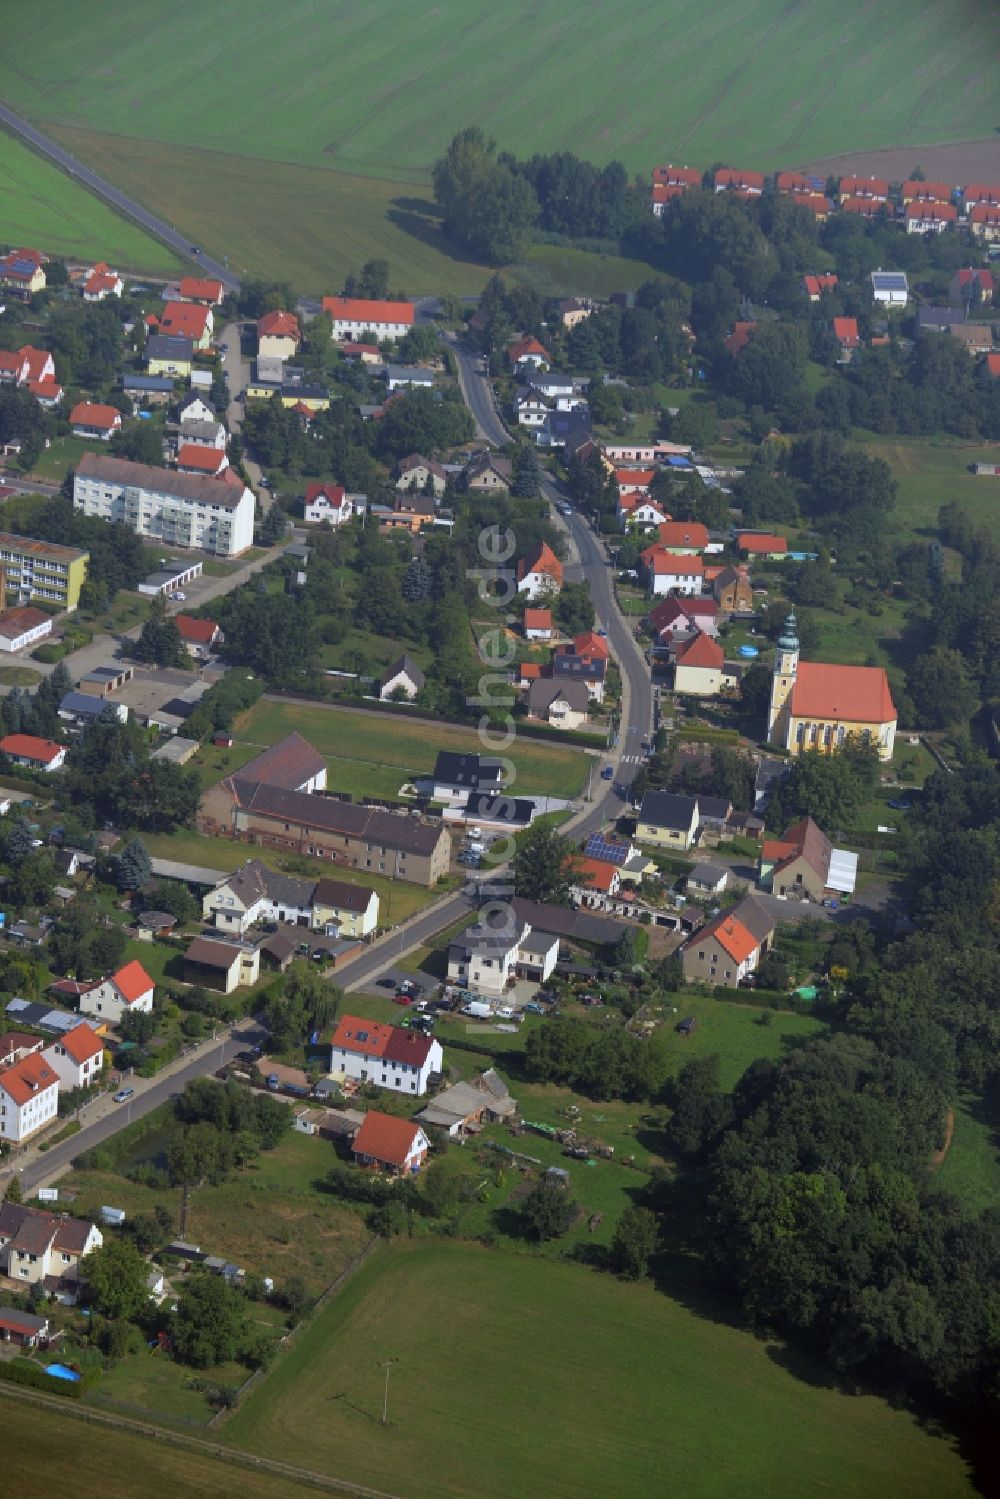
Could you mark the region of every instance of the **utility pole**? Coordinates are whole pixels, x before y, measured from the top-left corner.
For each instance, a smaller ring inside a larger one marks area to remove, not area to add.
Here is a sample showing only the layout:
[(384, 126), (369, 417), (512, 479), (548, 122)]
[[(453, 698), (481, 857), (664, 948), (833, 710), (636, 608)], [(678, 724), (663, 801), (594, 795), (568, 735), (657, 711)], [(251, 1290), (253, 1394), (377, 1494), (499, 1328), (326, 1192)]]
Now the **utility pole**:
[(399, 1361), (395, 1357), (380, 1361), (380, 1366), (385, 1370), (385, 1377), (383, 1411), (381, 1421), (382, 1426), (386, 1426), (388, 1422), (388, 1410), (389, 1378), (391, 1366)]

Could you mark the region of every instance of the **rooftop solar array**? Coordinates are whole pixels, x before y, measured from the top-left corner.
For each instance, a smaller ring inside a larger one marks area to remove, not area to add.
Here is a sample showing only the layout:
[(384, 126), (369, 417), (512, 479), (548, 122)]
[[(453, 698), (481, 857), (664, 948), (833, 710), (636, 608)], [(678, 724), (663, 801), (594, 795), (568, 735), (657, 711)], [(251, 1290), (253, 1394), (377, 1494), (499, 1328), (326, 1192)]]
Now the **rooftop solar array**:
[(604, 839), (598, 833), (589, 838), (585, 847), (585, 856), (618, 865), (623, 864), (629, 856), (629, 844)]

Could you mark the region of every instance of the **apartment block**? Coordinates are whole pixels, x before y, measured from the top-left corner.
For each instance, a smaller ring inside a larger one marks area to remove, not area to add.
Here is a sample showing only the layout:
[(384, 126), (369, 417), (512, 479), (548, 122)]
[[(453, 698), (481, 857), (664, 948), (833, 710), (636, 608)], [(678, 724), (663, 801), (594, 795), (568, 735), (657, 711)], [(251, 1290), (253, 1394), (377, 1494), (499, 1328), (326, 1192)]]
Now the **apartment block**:
[(180, 473), (99, 454), (85, 452), (77, 467), (74, 479), (74, 506), (86, 515), (124, 524), (136, 533), (171, 547), (197, 548), (222, 557), (235, 557), (253, 545), (254, 494), (234, 473), (231, 479)]
[(0, 533), (0, 565), (4, 571), (8, 596), (14, 594), (18, 603), (25, 603), (34, 598), (48, 600), (66, 610), (77, 609), (81, 588), (86, 578), (89, 553), (48, 542), (6, 533)]

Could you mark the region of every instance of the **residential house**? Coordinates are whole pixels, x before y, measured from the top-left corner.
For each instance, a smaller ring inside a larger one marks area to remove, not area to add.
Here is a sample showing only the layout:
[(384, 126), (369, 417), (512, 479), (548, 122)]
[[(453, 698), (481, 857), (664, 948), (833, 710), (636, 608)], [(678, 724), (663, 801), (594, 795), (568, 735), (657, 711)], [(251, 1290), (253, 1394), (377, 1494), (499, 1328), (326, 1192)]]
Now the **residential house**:
[(43, 264), (44, 258), (37, 250), (26, 248), (12, 249), (6, 256), (0, 257), (0, 291), (9, 296), (25, 301), (46, 288), (46, 275)]
[(514, 370), (520, 371), (530, 367), (537, 369), (552, 364), (551, 355), (537, 339), (529, 335), (524, 335), (509, 345), (507, 349), (508, 361)]
[(725, 865), (702, 863), (696, 863), (687, 874), (685, 881), (685, 890), (688, 897), (718, 896), (724, 892), (728, 883), (729, 871)]
[(908, 234), (919, 234), (940, 233), (958, 223), (958, 211), (952, 203), (918, 201), (908, 203), (905, 210), (906, 230)]
[(724, 168), (720, 168), (715, 171), (713, 180), (715, 193), (733, 192), (741, 196), (760, 196), (764, 189), (764, 176), (761, 172)]
[(845, 176), (840, 179), (838, 193), (841, 200), (852, 198), (883, 204), (889, 200), (890, 185), (887, 180), (872, 177), (866, 178), (851, 176)]
[(22, 1143), (52, 1121), (57, 1115), (59, 1077), (44, 1054), (32, 1053), (0, 1070), (0, 1140), (12, 1143)]
[(727, 613), (747, 613), (753, 610), (753, 594), (747, 567), (741, 566), (726, 566), (713, 580), (712, 587), (713, 595), (720, 609)]
[(531, 923), (515, 916), (514, 920), (499, 926), (477, 920), (451, 941), (448, 948), (447, 969), (448, 981), (494, 999), (500, 999), (520, 976), (543, 984), (550, 977), (558, 961), (559, 935), (534, 928)]
[(243, 936), (255, 925), (265, 920), (307, 927), (313, 924), (312, 899), (316, 881), (276, 873), (258, 859), (250, 859), (204, 896), (202, 907), (203, 919), (223, 931)]
[(62, 388), (56, 380), (54, 360), (49, 352), (26, 345), (14, 351), (0, 350), (0, 384), (14, 384), (26, 389), (46, 409), (53, 409), (62, 399)]
[(832, 328), (833, 336), (839, 347), (839, 352), (837, 362), (841, 364), (849, 363), (855, 352), (861, 345), (861, 339), (859, 333), (857, 319), (853, 317), (835, 317), (832, 321)]
[(703, 591), (704, 575), (704, 563), (701, 555), (677, 553), (657, 542), (643, 551), (640, 556), (640, 562), (649, 590), (655, 595), (677, 594), (696, 595)]
[(86, 515), (110, 522), (120, 521), (141, 536), (170, 546), (199, 548), (219, 556), (234, 557), (251, 547), (253, 540), (255, 504), (253, 493), (234, 473), (228, 479), (176, 472), (90, 452), (82, 455), (74, 475), (74, 507)]
[(782, 560), (787, 556), (788, 548), (787, 538), (775, 534), (744, 531), (739, 531), (736, 536), (736, 544), (739, 551), (748, 555), (764, 557), (770, 560)]
[(675, 646), (674, 692), (682, 695), (707, 696), (717, 696), (725, 684), (723, 673), (724, 653), (721, 647), (708, 635), (699, 631), (689, 640)]
[(513, 410), (517, 423), (537, 430), (543, 426), (550, 412), (549, 403), (536, 390), (520, 390), (514, 397)]
[(97, 1017), (113, 1025), (118, 1024), (126, 1013), (152, 1013), (155, 983), (138, 960), (131, 960), (114, 973), (80, 994), (80, 1011)]
[(44, 1042), (41, 1038), (26, 1032), (9, 1031), (0, 1036), (0, 1070), (22, 1059), (26, 1056), (43, 1051)]
[(457, 1139), (475, 1131), (486, 1122), (506, 1122), (516, 1114), (517, 1106), (504, 1083), (495, 1070), (489, 1068), (486, 1072), (442, 1090), (414, 1116), (418, 1123), (444, 1130), (450, 1138)]
[(956, 271), (952, 278), (949, 290), (949, 299), (954, 305), (968, 308), (986, 306), (993, 302), (996, 293), (997, 283), (992, 271), (984, 268), (963, 268)]
[(57, 1291), (62, 1282), (77, 1282), (80, 1277), (81, 1262), (89, 1252), (103, 1245), (103, 1236), (96, 1226), (85, 1219), (47, 1212), (5, 1200), (0, 1205), (0, 1271), (10, 1279), (32, 1284), (44, 1284), (47, 1290)]
[(421, 1033), (348, 1014), (339, 1019), (330, 1039), (329, 1074), (339, 1081), (366, 1082), (407, 1094), (422, 1096), (427, 1092), (431, 1076), (443, 1072), (443, 1051), (439, 1041)]
[(104, 1047), (101, 1039), (90, 1025), (82, 1022), (61, 1036), (45, 1049), (44, 1057), (57, 1075), (59, 1088), (68, 1091), (93, 1086), (99, 1079), (104, 1057)]
[(901, 201), (905, 205), (916, 202), (940, 203), (951, 204), (953, 190), (949, 183), (910, 179), (901, 183), (900, 194)]
[(983, 371), (987, 379), (996, 379), (1000, 378), (1000, 353), (996, 354), (988, 354), (984, 362)]
[(909, 299), (908, 279), (905, 272), (877, 270), (870, 272), (873, 299), (881, 305), (891, 308), (905, 308)]
[(556, 309), (563, 329), (569, 331), (587, 319), (595, 310), (595, 304), (587, 299), (568, 298), (559, 301)]
[(426, 675), (405, 653), (386, 669), (378, 683), (378, 695), (381, 700), (397, 699), (401, 696), (412, 701), (426, 684)]
[(693, 846), (699, 823), (698, 798), (661, 791), (646, 791), (636, 818), (636, 838), (639, 842), (651, 844), (657, 847), (675, 848), (684, 851)]
[(227, 437), (225, 426), (215, 418), (207, 421), (186, 420), (175, 424), (168, 424), (167, 432), (178, 448), (190, 446), (201, 446), (220, 453), (226, 449)]
[(149, 375), (168, 375), (175, 378), (189, 378), (193, 369), (194, 347), (192, 340), (188, 337), (160, 335), (149, 336), (144, 347), (143, 355)]
[(553, 678), (565, 685), (575, 681), (585, 686), (590, 700), (599, 703), (603, 701), (608, 662), (608, 653), (590, 650), (585, 644), (578, 648), (575, 641), (572, 645), (557, 647), (552, 659), (551, 674)]
[(194, 349), (203, 352), (211, 346), (214, 327), (214, 317), (210, 307), (199, 303), (179, 302), (168, 302), (157, 322), (159, 335), (190, 340)]
[(414, 1122), (388, 1115), (375, 1110), (369, 1110), (355, 1136), (352, 1147), (356, 1164), (360, 1166), (398, 1176), (413, 1175), (424, 1166), (431, 1142), (420, 1126)]
[(81, 283), (81, 293), (84, 301), (93, 303), (102, 301), (109, 297), (121, 297), (124, 290), (124, 282), (119, 273), (108, 267), (106, 263), (100, 262), (93, 266)]
[(575, 905), (604, 910), (621, 890), (622, 867), (613, 862), (593, 857), (583, 857), (577, 864), (570, 889), (571, 897)]
[(336, 927), (342, 938), (362, 938), (370, 936), (376, 929), (379, 918), (379, 897), (375, 890), (365, 886), (323, 877), (317, 882), (312, 895), (313, 924), (316, 929), (325, 930)]
[(274, 310), (266, 313), (258, 319), (256, 330), (258, 358), (274, 358), (284, 361), (294, 358), (300, 345), (302, 336), (298, 318), (295, 314), (286, 311)]
[(651, 203), (653, 215), (661, 218), (668, 204), (675, 198), (683, 194), (687, 189), (683, 186), (677, 184), (654, 181), (651, 188)]
[(184, 277), (179, 282), (178, 295), (180, 301), (202, 303), (211, 307), (219, 306), (224, 299), (225, 289), (222, 281), (215, 278)]
[(124, 393), (143, 408), (165, 404), (172, 399), (174, 392), (174, 379), (164, 375), (145, 375), (126, 372), (122, 376), (122, 386)]
[(19, 733), (10, 733), (0, 739), (0, 754), (4, 755), (14, 764), (51, 773), (62, 768), (66, 757), (66, 747), (34, 735)]
[(429, 488), (434, 497), (439, 498), (444, 494), (447, 484), (447, 474), (441, 464), (434, 460), (417, 453), (411, 453), (397, 463), (395, 487), (399, 491), (415, 489), (426, 493)]
[(563, 565), (545, 541), (539, 543), (527, 556), (519, 560), (516, 571), (518, 591), (526, 593), (530, 600), (544, 599), (561, 591), (563, 579)]
[(796, 756), (809, 748), (828, 753), (842, 747), (852, 734), (874, 745), (881, 761), (892, 759), (897, 717), (885, 668), (838, 665), (833, 663), (800, 663), (796, 621), (793, 613), (788, 619), (776, 647), (767, 731), (768, 740)]
[(779, 171), (775, 177), (775, 189), (778, 193), (791, 196), (816, 191), (823, 185), (818, 179), (796, 171)]
[(962, 195), (966, 208), (970, 209), (978, 205), (1000, 207), (1000, 185), (991, 185), (979, 183), (967, 184), (962, 190)]
[(537, 640), (546, 641), (552, 639), (553, 629), (553, 622), (551, 609), (526, 607), (524, 611), (523, 622), (525, 637), (529, 641)]
[(889, 205), (876, 199), (861, 197), (840, 198), (839, 207), (841, 213), (858, 217), (870, 222), (883, 218), (888, 219), (891, 211)]
[(489, 451), (481, 451), (471, 456), (464, 471), (465, 487), (475, 493), (489, 493), (509, 490), (512, 482), (512, 461), (496, 455)]
[(835, 849), (812, 818), (807, 817), (785, 829), (778, 839), (765, 839), (761, 847), (758, 870), (758, 885), (779, 898), (805, 899), (820, 902), (829, 897), (853, 893), (857, 879), (858, 855), (850, 850)]
[(177, 450), (175, 461), (176, 467), (179, 473), (199, 475), (217, 479), (230, 464), (226, 453), (214, 447), (191, 443), (183, 443)]
[(184, 955), (185, 981), (228, 994), (240, 987), (256, 983), (260, 975), (260, 950), (256, 947), (199, 936), (190, 944)]
[(323, 310), (332, 316), (332, 336), (335, 341), (363, 341), (366, 333), (373, 334), (377, 342), (391, 342), (403, 337), (415, 322), (415, 306), (412, 302), (354, 298), (343, 296), (328, 296), (323, 298)]
[(717, 987), (736, 988), (740, 982), (755, 970), (773, 942), (775, 923), (761, 905), (751, 896), (747, 896), (731, 909), (720, 913), (688, 938), (681, 950), (682, 970), (686, 981), (706, 982)]
[(47, 1339), (49, 1332), (49, 1320), (45, 1317), (38, 1316), (7, 1306), (0, 1306), (0, 1341), (7, 1342), (22, 1348), (34, 1348)]
[(321, 483), (315, 482), (308, 485), (305, 492), (304, 511), (304, 520), (309, 523), (326, 523), (335, 528), (349, 520), (353, 513), (354, 507), (352, 498), (347, 495), (344, 486), (332, 483)]
[(382, 372), (389, 393), (406, 389), (434, 389), (435, 377), (431, 370), (414, 365), (406, 365), (387, 363)]
[(0, 615), (0, 651), (12, 654), (32, 647), (52, 634), (53, 616), (31, 606), (8, 609)]
[(564, 729), (574, 730), (588, 723), (590, 697), (586, 685), (581, 681), (564, 681), (557, 678), (542, 678), (531, 682), (527, 697), (527, 708), (530, 716)]
[(1000, 239), (1000, 206), (984, 203), (978, 203), (968, 211), (968, 226), (973, 235), (988, 242), (993, 242)]
[(661, 546), (665, 547), (675, 554), (687, 555), (703, 553), (709, 545), (709, 532), (703, 524), (693, 521), (669, 521), (662, 522), (658, 527), (658, 540)]
[(525, 829), (530, 826), (535, 814), (536, 804), (532, 799), (499, 794), (473, 792), (463, 804), (444, 809), (443, 817), (450, 822), (461, 822), (468, 827), (476, 827), (481, 830), (509, 834)]
[(652, 179), (653, 183), (686, 190), (693, 188), (700, 188), (702, 184), (702, 173), (695, 169), (667, 164), (654, 167), (652, 173)]
[(831, 273), (821, 273), (803, 275), (803, 289), (810, 302), (819, 302), (826, 291), (834, 290), (838, 284), (838, 277)]
[(647, 531), (665, 523), (671, 518), (665, 506), (638, 491), (631, 491), (624, 493), (619, 492), (617, 507), (618, 518), (622, 521), (626, 530), (637, 531)]
[(527, 386), (538, 394), (553, 402), (557, 412), (568, 413), (586, 407), (587, 403), (582, 391), (585, 382), (578, 377), (549, 370), (542, 370), (529, 365), (522, 373)]
[(195, 659), (202, 660), (208, 657), (223, 640), (223, 634), (221, 628), (214, 620), (198, 619), (186, 614), (180, 614), (174, 617), (174, 621), (186, 649)]
[(829, 199), (821, 192), (804, 192), (789, 195), (795, 205), (808, 211), (817, 223), (823, 223), (829, 217), (832, 205)]
[(689, 597), (670, 595), (651, 610), (648, 617), (654, 633), (661, 644), (671, 644), (698, 631), (714, 638), (718, 633), (718, 618), (719, 606), (715, 599), (704, 597)]
[(380, 517), (380, 527), (385, 530), (396, 530), (401, 529), (416, 533), (436, 522), (436, 503), (434, 498), (412, 489), (397, 493), (391, 512)]
[(377, 344), (348, 341), (342, 344), (341, 351), (346, 361), (352, 363), (356, 361), (370, 367), (379, 367), (382, 363), (382, 356)]
[(209, 400), (198, 392), (191, 392), (180, 403), (177, 409), (177, 420), (182, 426), (212, 423), (217, 422), (217, 413)]
[(432, 796), (436, 800), (466, 801), (472, 793), (502, 794), (504, 789), (504, 763), (501, 758), (448, 751), (439, 751), (434, 768)]

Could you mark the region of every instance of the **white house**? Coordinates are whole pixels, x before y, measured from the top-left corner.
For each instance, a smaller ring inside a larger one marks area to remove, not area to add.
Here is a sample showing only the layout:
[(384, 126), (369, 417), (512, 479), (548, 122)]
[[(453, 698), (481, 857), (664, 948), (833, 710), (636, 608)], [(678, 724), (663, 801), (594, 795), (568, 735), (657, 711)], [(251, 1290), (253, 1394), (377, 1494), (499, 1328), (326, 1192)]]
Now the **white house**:
[(675, 651), (674, 693), (701, 696), (715, 696), (720, 692), (724, 683), (723, 669), (724, 663), (724, 650), (708, 635), (698, 630), (691, 639), (677, 645)]
[(84, 514), (109, 522), (121, 522), (139, 535), (173, 547), (196, 547), (222, 557), (236, 557), (253, 544), (255, 502), (252, 492), (234, 473), (225, 479), (186, 474), (88, 452), (81, 457), (74, 476), (74, 507)]
[(323, 310), (331, 315), (332, 323), (332, 336), (335, 341), (358, 340), (369, 330), (381, 341), (393, 341), (403, 337), (415, 321), (415, 306), (411, 302), (328, 296), (323, 299)]
[(43, 1054), (31, 1053), (0, 1072), (0, 1139), (13, 1143), (20, 1143), (31, 1137), (56, 1117), (58, 1105), (59, 1076)]
[(555, 935), (533, 930), (528, 922), (518, 920), (501, 928), (475, 922), (451, 941), (448, 949), (447, 972), (448, 980), (492, 998), (501, 998), (519, 976), (545, 983), (558, 962), (559, 940)]
[(383, 700), (390, 700), (400, 693), (413, 700), (425, 685), (426, 679), (424, 672), (405, 653), (388, 667), (379, 681), (378, 697)]
[(14, 763), (50, 773), (61, 769), (65, 761), (67, 751), (65, 746), (33, 735), (21, 733), (10, 733), (0, 739), (0, 752)]
[(278, 310), (265, 313), (257, 322), (258, 358), (275, 358), (285, 361), (294, 357), (301, 341), (301, 333), (298, 319), (295, 314)]
[(71, 1030), (63, 1034), (43, 1052), (43, 1056), (58, 1076), (59, 1087), (66, 1091), (92, 1086), (98, 1079), (102, 1066), (104, 1049), (102, 1041), (88, 1023), (81, 1023)]
[(518, 424), (533, 428), (539, 428), (543, 426), (549, 413), (549, 405), (536, 390), (517, 394), (514, 401), (514, 413)]
[(908, 281), (905, 272), (897, 271), (884, 271), (880, 269), (871, 272), (872, 293), (875, 302), (888, 307), (905, 308), (909, 300)]
[(50, 1279), (58, 1282), (75, 1281), (79, 1278), (80, 1263), (86, 1255), (103, 1244), (103, 1237), (97, 1226), (84, 1219), (58, 1215), (6, 1201), (0, 1204), (0, 1272), (11, 1279), (33, 1284)]
[(154, 982), (137, 960), (132, 960), (116, 972), (80, 995), (80, 1008), (82, 1012), (94, 1015), (116, 1025), (126, 1013), (151, 1013), (153, 1008)]
[(518, 591), (527, 594), (529, 600), (545, 599), (561, 591), (563, 579), (562, 564), (545, 541), (541, 541), (528, 556), (519, 560), (516, 571)]
[(383, 372), (388, 392), (409, 388), (432, 389), (435, 382), (434, 374), (430, 370), (411, 365), (386, 364)]
[(124, 281), (118, 272), (108, 267), (106, 263), (100, 262), (94, 265), (82, 283), (82, 297), (85, 302), (99, 302), (108, 297), (121, 297), (124, 290)]
[(313, 925), (313, 893), (316, 882), (275, 873), (258, 859), (251, 859), (204, 896), (203, 903), (203, 920), (212, 922), (219, 929), (243, 935), (254, 925), (264, 920), (277, 921), (308, 927)]
[(16, 653), (38, 643), (52, 633), (53, 617), (32, 606), (25, 606), (8, 610), (0, 616), (0, 651)]
[(211, 403), (199, 394), (193, 392), (182, 401), (178, 411), (178, 421), (183, 424), (216, 422), (217, 418), (215, 410)]
[(696, 554), (683, 554), (670, 551), (656, 543), (641, 554), (641, 561), (650, 591), (657, 596), (673, 593), (691, 596), (702, 593), (704, 577), (704, 564), (701, 556)]
[(443, 1051), (438, 1041), (421, 1033), (346, 1014), (339, 1020), (330, 1042), (330, 1075), (339, 1080), (350, 1079), (421, 1097), (427, 1090), (431, 1075), (443, 1071)]
[(70, 425), (74, 435), (99, 441), (108, 441), (122, 428), (122, 414), (114, 407), (103, 403), (80, 402), (73, 407), (70, 414)]
[(420, 1170), (430, 1149), (430, 1141), (421, 1127), (413, 1122), (372, 1110), (368, 1110), (355, 1136), (352, 1147), (356, 1163), (365, 1168), (383, 1171), (395, 1175), (410, 1175)]
[(310, 523), (327, 523), (334, 527), (338, 527), (350, 519), (353, 513), (354, 507), (352, 498), (347, 495), (343, 486), (330, 483), (312, 483), (307, 486), (304, 505), (304, 520)]

